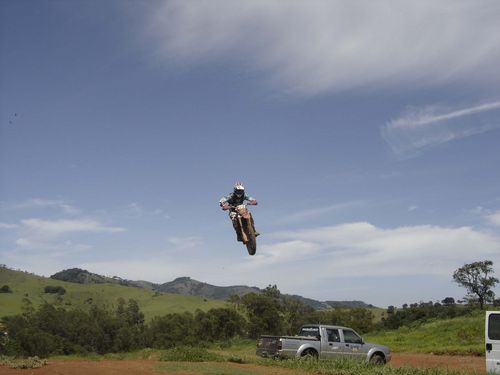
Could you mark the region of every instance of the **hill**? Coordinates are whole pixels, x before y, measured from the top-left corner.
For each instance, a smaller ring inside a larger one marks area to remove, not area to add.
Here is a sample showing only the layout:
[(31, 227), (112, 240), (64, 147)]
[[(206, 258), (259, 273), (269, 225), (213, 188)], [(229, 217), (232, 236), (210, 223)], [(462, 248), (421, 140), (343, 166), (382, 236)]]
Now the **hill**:
[[(226, 300), (232, 295), (242, 296), (251, 292), (259, 294), (263, 291), (259, 288), (254, 286), (237, 285), (231, 286), (217, 286), (195, 280), (189, 277), (179, 277), (172, 281), (160, 284), (156, 284), (148, 281), (136, 281), (124, 279), (117, 276), (107, 277), (77, 268), (60, 271), (50, 277), (54, 279), (71, 282), (85, 284), (97, 284), (106, 283), (143, 288), (150, 290), (184, 295), (189, 296), (197, 296), (211, 299), (222, 300)], [(298, 295), (294, 295), (284, 294), (284, 295), (298, 300), (307, 305), (316, 309), (341, 308), (376, 308), (373, 306), (360, 301), (320, 301)]]
[(355, 301), (324, 301), (326, 302), (324, 303), (333, 308), (375, 308), (375, 306), (371, 304), (366, 304), (366, 303), (362, 301), (358, 301), (354, 300)]
[(208, 298), (219, 299), (225, 300), (232, 295), (242, 296), (249, 293), (260, 293), (261, 291), (259, 288), (239, 285), (223, 287), (212, 285), (192, 279), (189, 277), (181, 277), (169, 282), (159, 285), (156, 289), (163, 292), (176, 293), (186, 295), (191, 295), (200, 296)]
[[(8, 285), (12, 293), (0, 293), (0, 317), (18, 314), (22, 312), (24, 298), (35, 306), (48, 302), (64, 308), (81, 308), (85, 309), (94, 304), (110, 306), (116, 306), (118, 298), (129, 299), (136, 299), (147, 320), (155, 316), (165, 315), (169, 313), (189, 311), (194, 312), (197, 308), (206, 311), (212, 308), (228, 306), (226, 302), (197, 296), (189, 296), (149, 290), (144, 288), (125, 286), (118, 283), (96, 283), (84, 284), (53, 279), (39, 276), (21, 271), (17, 271), (6, 268), (0, 268), (0, 286)], [(45, 286), (55, 286), (62, 287), (66, 291), (64, 295), (44, 293)]]
[(158, 285), (147, 281), (134, 281), (121, 278), (117, 276), (109, 277), (89, 272), (89, 271), (78, 268), (74, 268), (70, 269), (64, 270), (50, 276), (51, 279), (83, 284), (100, 284), (107, 283), (128, 286), (138, 287), (150, 290), (155, 290)]

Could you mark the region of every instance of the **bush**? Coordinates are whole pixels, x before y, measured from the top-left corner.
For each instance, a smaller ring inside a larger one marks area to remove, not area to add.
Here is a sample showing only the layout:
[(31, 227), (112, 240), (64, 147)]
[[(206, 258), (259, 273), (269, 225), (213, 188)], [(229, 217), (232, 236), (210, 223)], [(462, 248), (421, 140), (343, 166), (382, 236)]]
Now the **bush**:
[(0, 365), (4, 365), (14, 369), (25, 369), (40, 368), (47, 364), (47, 361), (40, 358), (36, 356), (34, 357), (30, 357), (23, 359), (15, 359), (7, 357), (2, 356), (0, 359)]
[(3, 285), (0, 289), (0, 293), (12, 293), (12, 291), (8, 285)]
[(208, 352), (206, 349), (195, 347), (188, 347), (175, 347), (164, 352), (160, 355), (159, 360), (162, 361), (189, 362), (223, 362), (225, 358), (220, 355), (213, 353)]
[(46, 286), (44, 289), (44, 293), (56, 294), (60, 295), (64, 295), (66, 292), (66, 291), (63, 287), (59, 286)]

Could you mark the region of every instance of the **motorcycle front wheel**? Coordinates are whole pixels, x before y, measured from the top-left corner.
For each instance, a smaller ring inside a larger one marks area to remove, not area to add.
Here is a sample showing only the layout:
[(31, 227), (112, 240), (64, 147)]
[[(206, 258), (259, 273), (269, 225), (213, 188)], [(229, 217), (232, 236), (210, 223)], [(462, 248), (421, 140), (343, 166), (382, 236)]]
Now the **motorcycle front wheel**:
[(245, 244), (247, 248), (249, 255), (255, 255), (256, 251), (256, 245), (257, 247), (255, 234), (253, 231), (249, 231), (252, 233), (247, 234), (248, 240)]

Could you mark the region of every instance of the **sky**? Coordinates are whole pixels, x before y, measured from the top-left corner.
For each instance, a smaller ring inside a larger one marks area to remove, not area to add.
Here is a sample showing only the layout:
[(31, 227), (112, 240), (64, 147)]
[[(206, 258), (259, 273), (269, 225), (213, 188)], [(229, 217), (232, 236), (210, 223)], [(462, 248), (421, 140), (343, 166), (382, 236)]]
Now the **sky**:
[[(452, 272), (467, 263), (493, 260), (495, 276), (500, 277), (500, 4), (497, 0), (341, 1), (215, 0), (211, 1), (57, 0), (0, 0), (0, 264), (46, 276), (75, 266), (98, 274), (163, 283), (184, 276), (215, 285), (245, 285), (261, 287), (275, 284), (282, 292), (322, 300), (360, 300), (380, 307), (463, 297), (467, 291), (452, 281)], [(259, 204), (251, 209), (259, 232), (257, 254), (252, 258), (237, 240), (227, 215), (218, 205), (219, 199), (231, 192), (234, 182), (241, 181)]]

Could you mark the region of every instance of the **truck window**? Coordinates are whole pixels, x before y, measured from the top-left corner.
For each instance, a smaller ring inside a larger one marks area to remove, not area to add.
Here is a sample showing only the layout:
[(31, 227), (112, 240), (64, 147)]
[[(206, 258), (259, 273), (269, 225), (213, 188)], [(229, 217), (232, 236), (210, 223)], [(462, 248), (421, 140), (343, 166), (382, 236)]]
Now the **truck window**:
[(315, 337), (319, 336), (319, 328), (317, 327), (302, 327), (300, 331), (299, 332), (299, 336), (308, 336)]
[(492, 340), (500, 340), (500, 314), (490, 314), (488, 320), (488, 338)]
[(338, 329), (327, 329), (328, 341), (329, 342), (340, 342), (340, 337)]
[(344, 341), (347, 343), (352, 343), (361, 344), (362, 342), (362, 341), (361, 337), (357, 335), (354, 331), (350, 330), (343, 330), (344, 336)]

